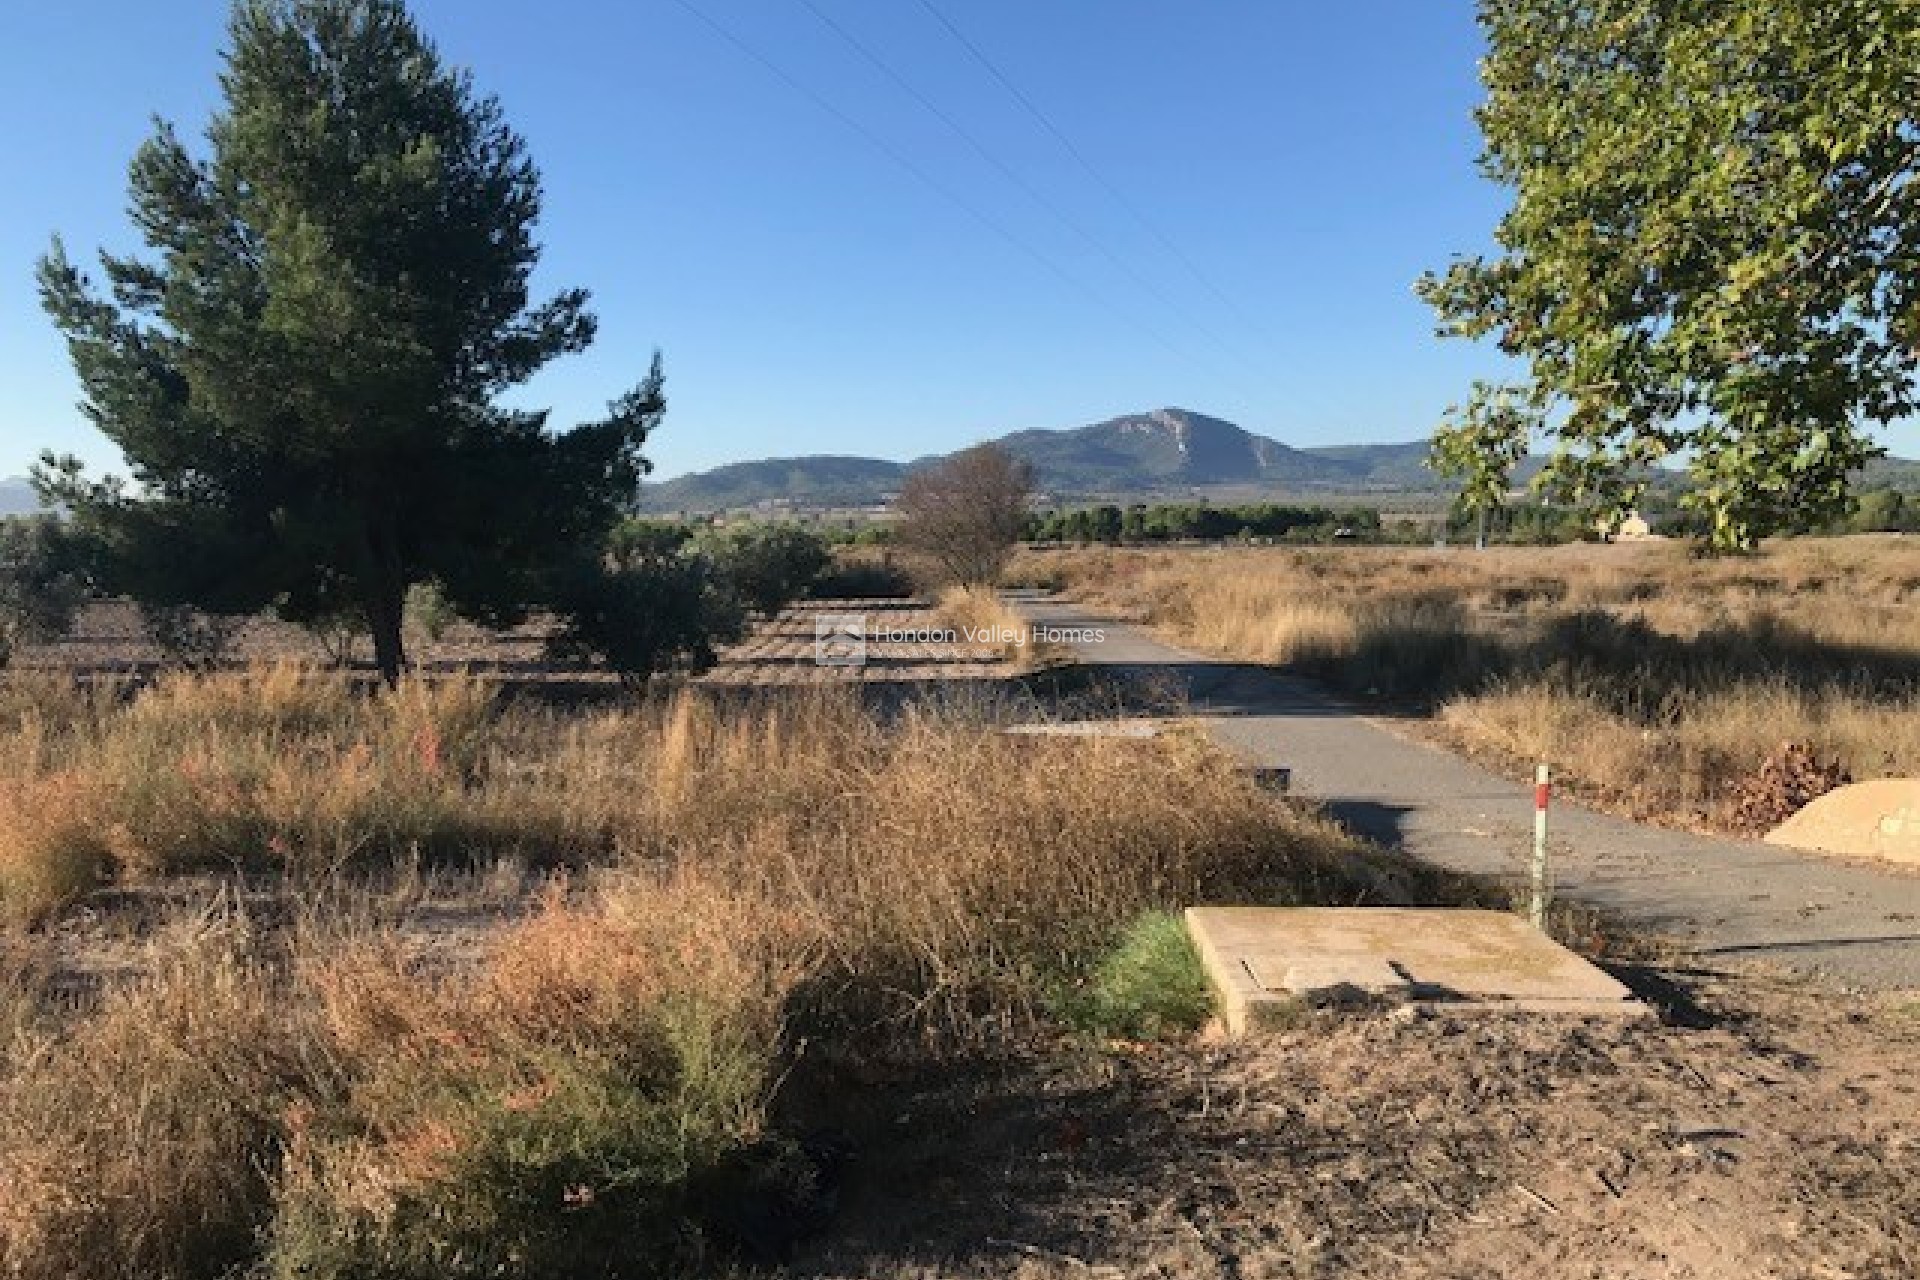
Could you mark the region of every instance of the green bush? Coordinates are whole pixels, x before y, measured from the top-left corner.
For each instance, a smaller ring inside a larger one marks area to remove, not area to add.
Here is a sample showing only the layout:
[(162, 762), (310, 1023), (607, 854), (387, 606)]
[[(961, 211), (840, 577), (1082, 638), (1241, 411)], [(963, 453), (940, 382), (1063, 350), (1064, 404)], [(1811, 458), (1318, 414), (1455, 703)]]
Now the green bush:
[(899, 599), (913, 597), (916, 589), (912, 576), (887, 553), (874, 554), (851, 551), (836, 556), (830, 566), (813, 581), (809, 594), (816, 598), (835, 599)]
[(562, 661), (599, 660), (633, 681), (680, 666), (701, 669), (715, 661), (715, 645), (739, 637), (744, 619), (730, 586), (705, 555), (646, 556), (613, 566), (584, 571), (561, 592), (562, 629), (550, 644), (554, 656)]
[(818, 535), (793, 525), (764, 525), (724, 531), (699, 540), (695, 543), (711, 560), (721, 576), (744, 606), (768, 618), (791, 602), (802, 597), (833, 561), (827, 543)]
[(457, 614), (451, 602), (437, 583), (421, 582), (410, 587), (405, 598), (404, 613), (410, 644), (420, 647), (438, 643), (457, 619)]
[(156, 604), (142, 601), (139, 607), (142, 630), (170, 666), (188, 670), (205, 671), (217, 670), (227, 664), (235, 638), (244, 620), (237, 616), (208, 613), (181, 604)]

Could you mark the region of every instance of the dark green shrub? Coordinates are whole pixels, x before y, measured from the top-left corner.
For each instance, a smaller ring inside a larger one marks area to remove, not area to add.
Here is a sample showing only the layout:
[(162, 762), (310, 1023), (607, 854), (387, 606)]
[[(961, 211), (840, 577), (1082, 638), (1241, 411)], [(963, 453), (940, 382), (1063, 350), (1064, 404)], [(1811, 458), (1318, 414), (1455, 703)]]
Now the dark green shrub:
[(695, 545), (711, 560), (720, 576), (746, 608), (769, 618), (793, 601), (802, 597), (833, 561), (827, 543), (816, 534), (792, 525), (767, 525), (728, 530), (697, 540)]
[(678, 667), (701, 669), (715, 661), (714, 645), (738, 638), (745, 620), (732, 588), (708, 558), (696, 554), (640, 558), (617, 566), (583, 569), (561, 594), (562, 626), (549, 645), (555, 657), (563, 661), (600, 661), (627, 678), (637, 680)]

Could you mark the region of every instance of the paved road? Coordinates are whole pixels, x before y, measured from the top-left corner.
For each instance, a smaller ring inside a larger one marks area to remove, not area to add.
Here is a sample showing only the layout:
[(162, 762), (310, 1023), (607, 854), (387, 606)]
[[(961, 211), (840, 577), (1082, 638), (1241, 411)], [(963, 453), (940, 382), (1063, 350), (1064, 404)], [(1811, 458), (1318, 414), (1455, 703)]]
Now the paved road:
[[(1386, 844), (1452, 868), (1507, 877), (1524, 875), (1531, 838), (1531, 787), (1502, 778), (1450, 753), (1412, 740), (1304, 681), (1267, 668), (1195, 655), (1046, 595), (1015, 593), (1012, 603), (1035, 623), (1104, 629), (1104, 641), (1075, 646), (1081, 661), (1174, 678), (1217, 739), (1254, 763), (1289, 767), (1294, 790), (1321, 800), (1348, 825)], [(1561, 893), (1680, 940), (1708, 965), (1719, 959), (1754, 960), (1873, 989), (1920, 988), (1920, 876), (1800, 854), (1760, 843), (1660, 830), (1556, 802), (1553, 813), (1555, 881)]]

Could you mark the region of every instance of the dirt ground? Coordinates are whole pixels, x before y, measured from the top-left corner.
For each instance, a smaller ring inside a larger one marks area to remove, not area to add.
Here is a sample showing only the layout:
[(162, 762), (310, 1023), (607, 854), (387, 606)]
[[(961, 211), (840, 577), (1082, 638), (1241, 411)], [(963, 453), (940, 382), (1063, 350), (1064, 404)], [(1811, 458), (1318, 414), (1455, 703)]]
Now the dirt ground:
[(856, 1111), (848, 1130), (860, 1151), (837, 1228), (800, 1258), (793, 1274), (817, 1277), (1285, 1277), (1615, 1280), (1620, 1277), (1894, 1279), (1920, 1275), (1920, 1084), (1911, 1071), (1920, 1042), (1920, 998), (1844, 996), (1754, 973), (1661, 974), (1646, 969), (1622, 974), (1667, 999), (1668, 1017), (1631, 1025), (1518, 1017), (1325, 1014), (1268, 1040), (1080, 1049), (1003, 1068), (817, 1090), (811, 1120)]

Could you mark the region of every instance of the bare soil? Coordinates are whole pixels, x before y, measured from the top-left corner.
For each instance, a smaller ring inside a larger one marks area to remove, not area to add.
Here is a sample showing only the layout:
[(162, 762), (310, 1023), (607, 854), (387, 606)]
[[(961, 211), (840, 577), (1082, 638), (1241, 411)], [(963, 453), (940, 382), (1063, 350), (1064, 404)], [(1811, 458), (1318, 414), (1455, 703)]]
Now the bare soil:
[(1910, 1071), (1920, 1040), (1920, 1002), (1910, 997), (1848, 997), (1754, 973), (1665, 974), (1641, 968), (1622, 975), (1665, 998), (1669, 1017), (1636, 1025), (1497, 1016), (1325, 1015), (1266, 1040), (1089, 1048), (1035, 1057), (1006, 1068), (816, 1090), (810, 1117), (848, 1123), (860, 1152), (837, 1228), (800, 1258), (794, 1274), (823, 1277), (1058, 1276), (1485, 1278), (1804, 1277), (1888, 1280), (1920, 1274), (1920, 1085)]

